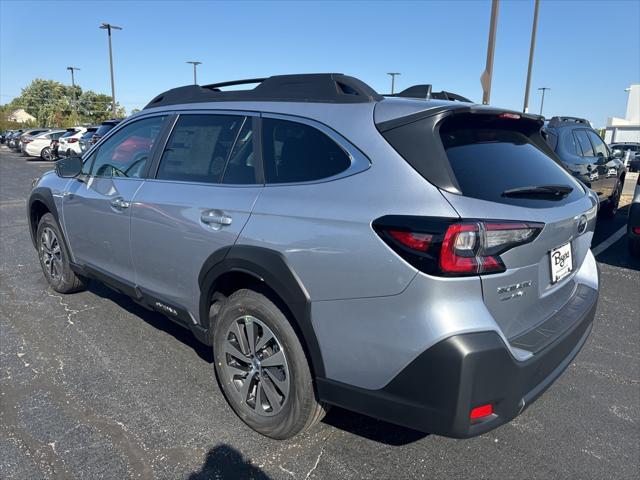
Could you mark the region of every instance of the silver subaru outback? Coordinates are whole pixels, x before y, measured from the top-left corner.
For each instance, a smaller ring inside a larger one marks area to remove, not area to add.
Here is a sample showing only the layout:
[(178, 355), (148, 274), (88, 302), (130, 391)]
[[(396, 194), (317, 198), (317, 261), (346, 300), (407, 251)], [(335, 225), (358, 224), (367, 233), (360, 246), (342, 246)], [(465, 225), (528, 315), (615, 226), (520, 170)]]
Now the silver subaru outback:
[[(45, 277), (55, 292), (70, 293), (82, 289), (90, 278), (98, 280), (184, 326), (213, 349), (217, 379), (232, 409), (255, 431), (282, 440), (311, 427), (332, 404), (401, 425), (446, 436), (464, 438), (484, 433), (518, 416), (563, 372), (584, 344), (592, 327), (598, 295), (598, 270), (590, 248), (597, 211), (597, 198), (563, 168), (540, 134), (543, 118), (464, 102), (381, 96), (360, 80), (340, 74), (304, 74), (177, 88), (158, 95), (139, 113), (122, 122), (81, 157), (65, 158), (35, 183), (28, 202), (29, 224)], [(246, 90), (224, 90), (228, 85), (258, 84)]]

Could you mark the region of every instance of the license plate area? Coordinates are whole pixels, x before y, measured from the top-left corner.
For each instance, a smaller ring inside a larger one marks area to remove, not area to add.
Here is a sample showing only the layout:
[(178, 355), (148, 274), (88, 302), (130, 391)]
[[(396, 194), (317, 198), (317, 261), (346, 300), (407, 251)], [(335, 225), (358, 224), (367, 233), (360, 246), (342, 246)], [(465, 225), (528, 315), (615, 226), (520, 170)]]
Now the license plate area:
[(571, 244), (570, 242), (553, 249), (549, 252), (551, 279), (551, 283), (554, 284), (567, 277), (573, 271), (573, 262)]

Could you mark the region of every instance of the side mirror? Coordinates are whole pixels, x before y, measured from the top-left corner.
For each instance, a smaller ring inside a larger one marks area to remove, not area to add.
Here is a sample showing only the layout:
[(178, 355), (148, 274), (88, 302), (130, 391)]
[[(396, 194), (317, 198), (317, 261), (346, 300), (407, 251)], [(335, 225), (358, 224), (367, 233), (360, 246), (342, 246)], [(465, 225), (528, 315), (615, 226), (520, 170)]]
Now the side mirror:
[(622, 159), (624, 156), (624, 151), (617, 149), (616, 149), (612, 151), (612, 157), (618, 159)]
[(74, 178), (78, 176), (82, 171), (83, 163), (81, 157), (77, 156), (71, 156), (58, 160), (55, 164), (55, 170), (57, 175), (62, 178)]

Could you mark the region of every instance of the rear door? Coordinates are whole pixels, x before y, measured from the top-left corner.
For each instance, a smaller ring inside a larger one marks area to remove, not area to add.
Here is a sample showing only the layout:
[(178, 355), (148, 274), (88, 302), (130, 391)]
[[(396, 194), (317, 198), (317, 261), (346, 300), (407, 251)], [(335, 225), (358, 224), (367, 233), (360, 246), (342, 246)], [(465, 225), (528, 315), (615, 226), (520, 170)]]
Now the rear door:
[(152, 175), (139, 189), (133, 209), (131, 238), (133, 259), (136, 271), (136, 282), (145, 294), (159, 302), (162, 310), (181, 319), (189, 312), (197, 319), (199, 294), (198, 276), (207, 259), (217, 251), (234, 244), (250, 215), (255, 202), (263, 187), (262, 174), (254, 154), (254, 135), (256, 116), (250, 113), (224, 112), (218, 114), (204, 113), (187, 113), (179, 115)]
[(605, 199), (609, 193), (607, 185), (607, 169), (605, 163), (597, 154), (595, 148), (588, 136), (589, 131), (585, 129), (574, 129), (573, 132), (579, 151), (585, 162), (587, 171), (588, 184), (593, 191), (596, 192), (600, 199)]
[[(595, 202), (580, 183), (554, 161), (544, 145), (539, 142), (535, 125), (527, 126), (525, 119), (497, 120), (493, 123), (485, 118), (482, 122), (474, 121), (472, 114), (467, 120), (448, 124), (444, 122), (439, 131), (446, 154), (462, 194), (442, 193), (463, 219), (482, 219), (496, 222), (511, 221), (544, 224), (542, 230), (532, 242), (512, 248), (500, 256), (506, 267), (506, 272), (481, 275), (484, 301), (506, 336), (512, 338), (543, 321), (564, 305), (574, 293), (576, 288), (575, 274), (582, 264), (590, 247), (596, 212)], [(534, 194), (510, 195), (505, 192), (539, 185), (560, 185), (573, 189), (567, 196), (559, 196)]]

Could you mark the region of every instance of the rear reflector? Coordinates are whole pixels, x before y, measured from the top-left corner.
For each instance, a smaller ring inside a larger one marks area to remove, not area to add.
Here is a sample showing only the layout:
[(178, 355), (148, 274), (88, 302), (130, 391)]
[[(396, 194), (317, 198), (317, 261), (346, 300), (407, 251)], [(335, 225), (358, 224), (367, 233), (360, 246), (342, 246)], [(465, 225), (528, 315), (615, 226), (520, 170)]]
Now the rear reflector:
[(416, 250), (422, 251), (426, 251), (429, 247), (431, 240), (433, 236), (429, 234), (421, 233), (417, 233), (393, 230), (389, 230), (388, 232), (393, 238), (397, 240), (401, 243), (409, 248)]
[(506, 113), (506, 112), (499, 115), (498, 116), (499, 118), (506, 119), (512, 119), (517, 120), (521, 118), (522, 117), (518, 114), (510, 113)]
[(640, 227), (633, 227), (632, 230), (634, 234), (636, 234), (640, 235)]
[(489, 416), (493, 414), (493, 408), (492, 404), (488, 404), (473, 408), (470, 413), (470, 419), (475, 420), (483, 418)]

